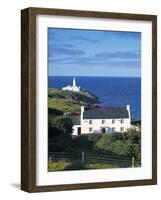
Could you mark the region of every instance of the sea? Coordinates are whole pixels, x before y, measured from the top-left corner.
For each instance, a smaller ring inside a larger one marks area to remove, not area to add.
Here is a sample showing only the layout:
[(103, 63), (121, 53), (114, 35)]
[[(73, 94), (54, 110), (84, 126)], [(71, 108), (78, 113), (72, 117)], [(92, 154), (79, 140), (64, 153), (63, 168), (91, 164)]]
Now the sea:
[[(134, 119), (141, 119), (141, 78), (137, 77), (95, 77), (79, 76), (74, 78), (76, 78), (76, 84), (82, 88), (91, 92), (96, 95), (99, 99), (100, 103), (99, 105), (104, 106), (123, 106), (130, 105), (131, 113), (131, 118)], [(68, 85), (72, 85), (73, 76), (49, 76), (48, 79), (48, 87), (52, 87), (61, 88)]]

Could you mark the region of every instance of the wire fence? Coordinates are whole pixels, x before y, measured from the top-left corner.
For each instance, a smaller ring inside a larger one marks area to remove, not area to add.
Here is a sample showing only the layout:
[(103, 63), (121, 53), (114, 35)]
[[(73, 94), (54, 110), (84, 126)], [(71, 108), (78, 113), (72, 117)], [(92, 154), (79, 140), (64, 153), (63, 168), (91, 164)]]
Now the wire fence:
[(80, 163), (85, 164), (107, 164), (116, 165), (120, 167), (137, 167), (141, 165), (140, 161), (136, 161), (134, 157), (130, 158), (131, 157), (120, 156), (116, 156), (104, 154), (90, 153), (82, 152), (78, 153), (64, 152), (49, 152), (49, 163), (61, 161), (68, 162)]

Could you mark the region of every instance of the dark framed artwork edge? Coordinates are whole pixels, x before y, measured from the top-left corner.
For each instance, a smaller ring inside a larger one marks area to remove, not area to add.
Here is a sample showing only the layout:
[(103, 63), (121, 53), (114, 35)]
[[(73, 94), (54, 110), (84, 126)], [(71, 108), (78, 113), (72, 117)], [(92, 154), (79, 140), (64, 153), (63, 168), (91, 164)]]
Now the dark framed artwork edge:
[(157, 184), (157, 16), (155, 16), (152, 21), (152, 176), (154, 180), (155, 184)]
[(21, 11), (21, 47), (22, 51), (21, 56), (21, 109), (21, 189), (27, 191), (32, 191), (36, 184), (36, 153), (35, 155), (36, 149), (36, 128), (35, 124), (36, 120), (36, 68), (32, 66), (36, 66), (36, 49), (35, 36), (36, 32), (34, 31), (36, 27), (35, 26), (34, 16), (30, 14), (30, 9), (26, 9), (23, 11)]
[(145, 179), (147, 180), (123, 181), (118, 181), (106, 182), (86, 183), (76, 184), (60, 185), (56, 185), (36, 186), (31, 189), (26, 191), (32, 193), (35, 192), (46, 192), (59, 191), (76, 190), (94, 189), (108, 188), (123, 187), (141, 186), (156, 185), (157, 183), (152, 179)]
[(121, 19), (139, 20), (143, 20), (150, 21), (154, 20), (158, 17), (156, 15), (140, 14), (127, 13), (115, 12), (108, 12), (83, 10), (72, 10), (66, 9), (50, 8), (32, 7), (28, 7), (30, 8), (23, 9), (22, 12), (27, 10), (30, 12), (31, 16), (32, 14), (35, 15), (39, 14), (40, 15), (54, 15), (67, 16), (84, 17), (104, 18)]
[[(157, 184), (157, 15), (128, 14), (130, 13), (118, 13), (89, 11), (71, 10), (56, 9), (46, 8), (28, 8), (21, 11), (21, 189), (28, 192), (34, 192), (57, 191), (68, 190), (89, 189), (117, 187), (135, 186), (148, 185), (153, 185)], [(78, 184), (58, 185), (42, 186), (36, 186), (36, 16), (38, 14), (71, 16), (80, 17), (110, 18), (117, 19), (141, 20), (152, 21), (152, 89), (152, 136), (152, 179), (140, 180), (124, 181), (110, 182), (88, 183)]]

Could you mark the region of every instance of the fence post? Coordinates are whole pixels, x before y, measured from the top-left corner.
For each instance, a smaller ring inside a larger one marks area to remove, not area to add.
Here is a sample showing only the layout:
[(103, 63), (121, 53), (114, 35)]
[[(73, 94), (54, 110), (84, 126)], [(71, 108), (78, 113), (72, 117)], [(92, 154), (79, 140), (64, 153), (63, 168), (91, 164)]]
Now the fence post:
[(52, 160), (50, 155), (49, 158), (49, 164), (51, 164)]
[(132, 159), (132, 168), (135, 167), (135, 160), (133, 156)]
[(82, 153), (82, 163), (83, 165), (85, 160), (84, 157), (85, 159), (84, 152), (82, 152)]

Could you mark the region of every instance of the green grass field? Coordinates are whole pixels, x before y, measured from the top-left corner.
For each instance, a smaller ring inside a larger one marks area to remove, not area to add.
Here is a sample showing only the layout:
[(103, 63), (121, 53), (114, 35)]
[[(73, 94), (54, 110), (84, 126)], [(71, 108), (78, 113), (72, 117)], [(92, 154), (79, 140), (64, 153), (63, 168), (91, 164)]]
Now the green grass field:
[(82, 170), (95, 169), (99, 169), (118, 168), (119, 166), (115, 164), (114, 166), (114, 164), (98, 163), (90, 163), (92, 164), (88, 163), (82, 164), (81, 162), (77, 162), (61, 161), (56, 161), (58, 162), (53, 162), (48, 164), (48, 170), (49, 172), (56, 171), (73, 170)]
[(83, 104), (73, 101), (65, 99), (56, 99), (52, 98), (48, 100), (48, 108), (52, 109), (56, 109), (63, 112), (80, 112), (80, 108), (82, 104), (83, 106)]
[[(78, 137), (71, 138), (67, 143), (64, 143), (63, 138), (57, 140), (54, 145), (49, 143), (49, 157), (48, 170), (51, 171), (74, 170), (93, 169), (101, 169), (116, 168), (141, 167), (141, 133), (134, 130), (130, 130), (124, 133), (120, 133), (104, 134), (105, 135), (97, 134), (90, 134), (82, 135)], [(61, 145), (64, 150), (53, 151), (56, 150), (56, 145), (59, 149)]]
[(82, 91), (78, 93), (79, 92), (65, 91), (55, 88), (49, 88), (48, 91), (48, 107), (49, 109), (53, 109), (64, 112), (80, 112), (80, 107), (83, 105), (90, 104), (94, 104), (99, 102), (97, 97), (93, 94), (90, 93), (86, 91)]

